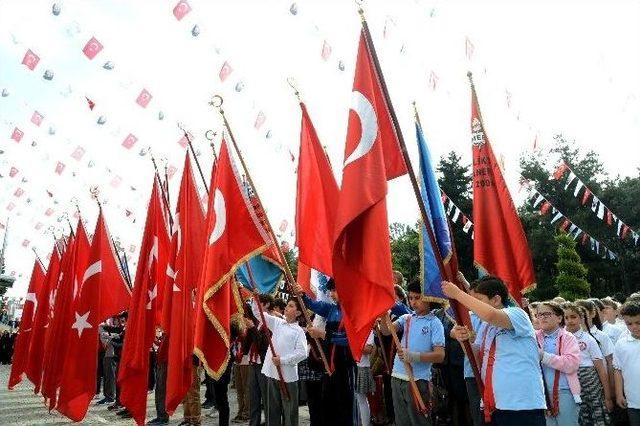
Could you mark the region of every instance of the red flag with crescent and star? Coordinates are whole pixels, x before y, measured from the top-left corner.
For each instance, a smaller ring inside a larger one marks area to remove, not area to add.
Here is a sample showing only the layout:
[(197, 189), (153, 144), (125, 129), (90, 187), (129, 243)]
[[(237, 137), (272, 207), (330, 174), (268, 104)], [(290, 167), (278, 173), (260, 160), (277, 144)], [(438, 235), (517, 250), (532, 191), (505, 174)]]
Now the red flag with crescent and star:
[[(65, 363), (60, 385), (60, 392), (56, 409), (62, 414), (74, 421), (81, 421), (86, 415), (88, 407), (96, 392), (96, 380), (99, 343), (98, 326), (111, 317), (127, 309), (130, 299), (130, 291), (122, 274), (102, 210), (100, 209), (85, 271), (81, 277), (79, 294), (73, 310), (73, 318), (69, 327), (69, 334), (65, 352)], [(83, 232), (81, 222), (78, 227), (78, 233)]]
[(512, 297), (519, 303), (525, 291), (535, 286), (535, 277), (531, 255), (525, 234), (502, 173), (482, 124), (476, 93), (472, 85), (472, 114), (471, 118), (472, 138), (473, 174), (474, 261), (475, 265), (483, 269), (489, 274), (497, 276), (505, 282)]
[(332, 277), (333, 232), (339, 193), (339, 189), (331, 168), (329, 161), (321, 145), (305, 105), (301, 102), (302, 118), (300, 136), (300, 145), (297, 178), (296, 219), (296, 242), (299, 249), (297, 281), (310, 297), (315, 297), (311, 283), (311, 268)]
[(37, 296), (37, 303), (38, 309), (36, 310), (32, 328), (33, 329), (25, 372), (30, 381), (34, 384), (34, 393), (39, 394), (42, 377), (45, 342), (45, 338), (50, 317), (50, 311), (60, 269), (61, 256), (56, 243), (54, 243), (42, 290)]
[(166, 343), (168, 360), (166, 394), (166, 410), (171, 416), (182, 401), (192, 383), (193, 364), (194, 308), (204, 252), (205, 238), (205, 217), (195, 183), (190, 158), (187, 151), (176, 211), (174, 232), (167, 270), (167, 275), (170, 277), (166, 284), (164, 297), (163, 328), (166, 333), (164, 344)]
[(391, 106), (387, 102), (383, 87), (382, 76), (377, 73), (373, 57), (363, 29), (360, 38), (346, 141), (342, 183), (336, 215), (333, 261), (333, 273), (344, 316), (344, 323), (352, 353), (355, 359), (360, 359), (362, 349), (376, 318), (387, 311), (394, 303), (394, 293), (391, 256), (386, 204), (387, 181), (407, 173), (396, 132), (391, 119)]
[(148, 390), (149, 354), (155, 338), (156, 316), (162, 307), (161, 301), (158, 297), (160, 288), (164, 286), (170, 242), (168, 226), (165, 220), (165, 215), (158, 175), (154, 175), (153, 187), (148, 206), (146, 222), (142, 239), (134, 286), (128, 312), (127, 326), (118, 375), (118, 383), (120, 387), (120, 401), (128, 410), (138, 424), (145, 424)]
[(35, 259), (27, 294), (25, 299), (22, 316), (14, 347), (11, 369), (8, 384), (8, 389), (12, 389), (22, 381), (22, 374), (25, 373), (28, 359), (28, 353), (31, 340), (33, 333), (34, 318), (38, 307), (37, 302), (43, 292), (46, 275), (42, 265), (38, 259)]
[(195, 351), (209, 375), (217, 379), (224, 373), (229, 361), (230, 335), (230, 324), (232, 315), (242, 312), (241, 300), (234, 279), (236, 270), (250, 258), (264, 251), (268, 246), (269, 237), (254, 210), (241, 178), (229, 153), (227, 143), (223, 140), (215, 173), (210, 187), (211, 191), (207, 221), (207, 241), (198, 297), (195, 339)]

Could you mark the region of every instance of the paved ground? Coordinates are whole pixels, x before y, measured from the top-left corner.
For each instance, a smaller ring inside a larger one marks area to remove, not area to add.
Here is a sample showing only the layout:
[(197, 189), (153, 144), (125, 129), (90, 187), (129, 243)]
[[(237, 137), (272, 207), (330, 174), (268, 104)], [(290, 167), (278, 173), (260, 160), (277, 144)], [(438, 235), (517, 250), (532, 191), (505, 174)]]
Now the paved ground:
[[(48, 413), (41, 397), (33, 394), (33, 387), (31, 383), (25, 380), (12, 391), (7, 391), (7, 383), (10, 370), (10, 365), (0, 365), (0, 425), (4, 426), (15, 425), (65, 425), (73, 423), (56, 412)], [(123, 420), (102, 406), (92, 405), (84, 421), (79, 424), (92, 425), (100, 424), (121, 425), (134, 425), (133, 420)], [(230, 389), (229, 395), (232, 419), (237, 413), (237, 403), (235, 389)], [(154, 400), (153, 392), (148, 399), (147, 421), (155, 417)], [(300, 407), (300, 425), (309, 425), (309, 419), (307, 407)], [(176, 425), (181, 421), (182, 411), (180, 407), (171, 420), (170, 424)], [(203, 425), (217, 425), (219, 420), (203, 416)], [(200, 393), (204, 396), (204, 387)]]

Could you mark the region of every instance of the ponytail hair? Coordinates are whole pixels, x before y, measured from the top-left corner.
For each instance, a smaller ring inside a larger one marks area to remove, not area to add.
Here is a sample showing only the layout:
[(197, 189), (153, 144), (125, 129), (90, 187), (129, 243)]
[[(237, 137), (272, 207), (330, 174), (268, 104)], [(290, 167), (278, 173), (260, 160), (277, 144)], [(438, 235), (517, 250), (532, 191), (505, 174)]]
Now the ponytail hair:
[(590, 317), (593, 312), (595, 312), (595, 315), (592, 321), (593, 324), (597, 329), (602, 331), (603, 326), (599, 316), (598, 311), (596, 305), (593, 301), (589, 300), (579, 300), (575, 302), (575, 303), (584, 308), (588, 313)]

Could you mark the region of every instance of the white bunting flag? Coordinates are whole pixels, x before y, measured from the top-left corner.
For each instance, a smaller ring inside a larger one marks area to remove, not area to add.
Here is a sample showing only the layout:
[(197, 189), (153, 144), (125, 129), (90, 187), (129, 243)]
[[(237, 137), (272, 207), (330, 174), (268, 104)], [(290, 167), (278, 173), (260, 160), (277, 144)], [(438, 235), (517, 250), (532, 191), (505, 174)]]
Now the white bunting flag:
[(472, 222), (469, 220), (467, 220), (467, 221), (463, 227), (463, 231), (466, 233), (468, 233), (472, 225)]
[(576, 176), (573, 172), (572, 170), (569, 175), (566, 183), (564, 188), (565, 190), (569, 187), (573, 180), (575, 180)]
[(453, 223), (456, 223), (461, 212), (459, 208), (457, 207), (455, 207), (454, 212), (452, 219)]
[(580, 191), (584, 185), (582, 181), (578, 179), (578, 184), (577, 182), (576, 187), (574, 191), (574, 197), (577, 197)]
[(556, 213), (554, 217), (551, 221), (551, 224), (555, 223), (557, 221), (564, 216), (563, 215), (563, 214), (559, 212), (557, 213)]
[(538, 208), (537, 207), (542, 201), (544, 201), (544, 197), (541, 195), (539, 193), (533, 205), (534, 208)]

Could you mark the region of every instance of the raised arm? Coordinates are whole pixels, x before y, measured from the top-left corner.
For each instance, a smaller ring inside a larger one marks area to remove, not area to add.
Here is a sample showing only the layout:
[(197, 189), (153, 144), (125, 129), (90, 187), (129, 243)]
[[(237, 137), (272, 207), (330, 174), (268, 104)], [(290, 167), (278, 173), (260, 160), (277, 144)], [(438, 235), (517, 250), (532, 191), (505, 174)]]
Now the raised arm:
[(466, 293), (454, 284), (447, 281), (443, 281), (442, 286), (443, 293), (448, 297), (456, 300), (473, 312), (483, 321), (500, 328), (512, 330), (514, 328), (508, 315), (503, 310), (495, 308), (488, 304), (481, 301)]

